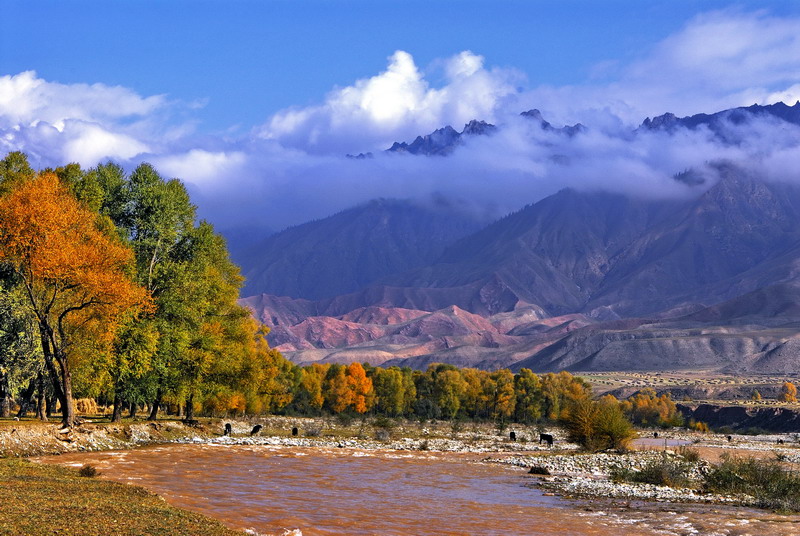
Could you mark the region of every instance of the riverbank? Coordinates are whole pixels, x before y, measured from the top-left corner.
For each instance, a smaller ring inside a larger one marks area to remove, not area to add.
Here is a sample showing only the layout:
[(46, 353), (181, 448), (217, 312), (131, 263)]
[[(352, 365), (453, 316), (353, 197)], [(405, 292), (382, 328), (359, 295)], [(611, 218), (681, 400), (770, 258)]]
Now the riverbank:
[[(673, 487), (619, 481), (611, 476), (620, 470), (636, 471), (660, 457), (683, 461), (681, 449), (689, 446), (694, 458), (686, 461), (696, 482), (725, 452), (736, 455), (779, 459), (787, 465), (800, 464), (800, 444), (794, 435), (782, 434), (759, 436), (704, 434), (677, 430), (660, 432), (658, 440), (649, 435), (636, 441), (631, 452), (623, 454), (588, 454), (579, 452), (577, 446), (566, 441), (563, 432), (557, 429), (547, 429), (557, 439), (553, 447), (538, 442), (538, 428), (517, 426), (501, 430), (489, 424), (371, 420), (344, 421), (340, 419), (269, 417), (257, 421), (205, 420), (194, 427), (175, 421), (111, 423), (86, 422), (68, 431), (61, 430), (60, 425), (30, 422), (5, 422), (0, 428), (0, 456), (34, 456), (63, 453), (129, 449), (152, 444), (197, 444), (339, 449), (444, 452), (486, 455), (483, 462), (511, 465), (528, 469), (532, 467), (544, 468), (549, 475), (531, 476), (530, 484), (551, 493), (570, 498), (611, 500), (616, 502), (645, 501), (749, 506), (753, 504), (753, 497), (707, 493), (692, 487)], [(231, 424), (231, 435), (224, 435), (224, 424)], [(251, 434), (255, 423), (263, 427), (255, 434)], [(509, 437), (513, 430), (515, 441)]]
[[(512, 429), (500, 431), (490, 424), (436, 422), (420, 423), (413, 421), (364, 420), (342, 421), (338, 419), (278, 417), (273, 416), (250, 421), (204, 419), (192, 426), (176, 420), (151, 421), (131, 421), (119, 423), (87, 421), (66, 431), (59, 424), (34, 421), (0, 421), (0, 457), (27, 457), (86, 451), (121, 450), (162, 443), (209, 443), (251, 445), (278, 445), (300, 447), (326, 447), (402, 450), (426, 450), (481, 453), (511, 451), (546, 451), (549, 447), (538, 443), (538, 431), (534, 427), (516, 426)], [(224, 435), (225, 424), (231, 424), (231, 436)], [(560, 448), (573, 449), (578, 447), (561, 442)], [(511, 442), (509, 430), (515, 430), (516, 440)], [(262, 427), (256, 434), (251, 434), (255, 424)]]
[(179, 536), (243, 536), (244, 533), (226, 528), (223, 524), (199, 514), (170, 506), (161, 497), (140, 487), (117, 483), (109, 480), (80, 476), (78, 470), (57, 465), (33, 463), (25, 459), (8, 458), (0, 460), (0, 489), (4, 490), (0, 512), (0, 534), (14, 536), (49, 536), (54, 535), (106, 536), (110, 534), (125, 536), (163, 534)]

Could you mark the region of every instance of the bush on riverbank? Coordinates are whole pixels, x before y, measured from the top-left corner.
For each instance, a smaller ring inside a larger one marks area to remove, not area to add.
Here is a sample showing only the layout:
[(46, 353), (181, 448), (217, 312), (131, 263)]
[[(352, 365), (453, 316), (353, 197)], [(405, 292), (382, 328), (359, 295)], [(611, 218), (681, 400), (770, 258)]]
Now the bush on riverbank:
[(630, 442), (636, 435), (632, 425), (623, 414), (619, 404), (613, 397), (604, 398), (599, 401), (594, 401), (588, 398), (576, 399), (570, 406), (564, 419), (570, 440), (580, 445), (587, 450), (594, 452), (611, 449), (626, 451)]
[(755, 497), (757, 506), (785, 512), (800, 512), (800, 476), (787, 470), (777, 461), (756, 459), (752, 457), (740, 457), (724, 455), (721, 463), (710, 471), (705, 480), (705, 488), (709, 491), (730, 494), (744, 494)]
[(671, 457), (665, 453), (660, 458), (648, 461), (641, 469), (637, 470), (626, 468), (615, 468), (610, 475), (613, 482), (630, 482), (651, 484), (676, 488), (693, 487), (697, 484), (691, 477), (693, 467), (692, 463), (684, 459)]

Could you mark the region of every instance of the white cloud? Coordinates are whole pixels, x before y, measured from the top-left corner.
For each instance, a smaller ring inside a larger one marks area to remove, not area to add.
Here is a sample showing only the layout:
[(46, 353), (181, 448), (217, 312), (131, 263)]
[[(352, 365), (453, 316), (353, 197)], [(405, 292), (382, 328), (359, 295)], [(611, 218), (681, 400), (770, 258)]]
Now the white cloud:
[(63, 84), (46, 81), (37, 77), (35, 71), (28, 71), (13, 75), (0, 76), (0, 116), (6, 123), (31, 125), (40, 121), (46, 122), (60, 128), (67, 119), (77, 119), (89, 122), (106, 122), (133, 116), (144, 116), (152, 113), (165, 104), (165, 96), (141, 97), (129, 89), (118, 86), (109, 86), (102, 84)]
[(391, 56), (386, 70), (373, 77), (356, 81), (353, 85), (336, 89), (328, 94), (324, 103), (306, 108), (284, 110), (274, 115), (258, 132), (259, 137), (276, 140), (285, 146), (300, 148), (310, 152), (338, 154), (344, 152), (380, 149), (396, 140), (415, 136), (448, 124), (461, 125), (476, 117), (493, 120), (504, 98), (513, 95), (516, 91), (513, 83), (521, 76), (512, 70), (484, 69), (482, 57), (466, 51), (444, 61), (445, 85), (440, 88), (432, 87), (417, 67), (411, 55), (403, 51), (397, 51)]
[(72, 120), (67, 120), (60, 132), (64, 136), (63, 152), (64, 162), (97, 162), (110, 157), (126, 160), (150, 150), (148, 146), (130, 136), (120, 133), (111, 132), (98, 124)]
[[(33, 70), (13, 75), (0, 76), (0, 145), (5, 150), (23, 150), (29, 154), (35, 165), (54, 166), (77, 161), (89, 167), (104, 159), (128, 160), (141, 154), (156, 151), (159, 140), (169, 140), (170, 130), (164, 117), (154, 118), (168, 115), (169, 104), (163, 95), (144, 97), (127, 88), (102, 84), (63, 84), (39, 78)], [(177, 131), (186, 133), (185, 129), (178, 127)]]
[(240, 151), (227, 152), (223, 151), (217, 152), (198, 149), (193, 149), (187, 152), (181, 153), (155, 156), (152, 160), (161, 174), (171, 177), (179, 177), (209, 192), (224, 191), (230, 186), (219, 179), (223, 177), (234, 179), (241, 170), (247, 159), (247, 155)]

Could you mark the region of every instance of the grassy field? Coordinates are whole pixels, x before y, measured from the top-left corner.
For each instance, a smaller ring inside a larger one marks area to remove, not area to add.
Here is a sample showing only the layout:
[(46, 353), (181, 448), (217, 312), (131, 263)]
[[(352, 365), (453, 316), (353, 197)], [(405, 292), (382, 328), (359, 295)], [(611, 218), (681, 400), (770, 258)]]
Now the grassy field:
[(51, 465), (40, 464), (18, 459), (0, 459), (0, 534), (17, 536), (62, 535), (86, 536), (129, 535), (241, 536), (243, 533), (228, 529), (218, 522), (198, 514), (171, 507), (160, 497), (141, 488), (90, 477), (81, 477), (78, 470)]

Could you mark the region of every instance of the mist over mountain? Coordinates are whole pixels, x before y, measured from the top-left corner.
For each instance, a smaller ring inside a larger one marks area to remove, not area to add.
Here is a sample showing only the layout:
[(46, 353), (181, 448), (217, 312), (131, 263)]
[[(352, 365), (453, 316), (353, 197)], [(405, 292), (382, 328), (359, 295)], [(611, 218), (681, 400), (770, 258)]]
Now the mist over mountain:
[[(423, 367), (437, 361), (487, 368), (525, 366), (536, 370), (710, 367), (731, 370), (799, 370), (800, 364), (789, 359), (800, 324), (800, 311), (784, 299), (779, 306), (768, 302), (782, 291), (794, 296), (800, 265), (800, 189), (788, 169), (783, 182), (776, 169), (758, 162), (711, 160), (672, 176), (683, 196), (646, 196), (601, 189), (563, 189), (481, 228), (456, 212), (416, 207), (408, 202), (378, 201), (276, 234), (251, 251), (246, 302), (260, 319), (273, 327), (272, 342), (298, 362), (356, 360)], [(668, 114), (646, 122), (630, 138), (664, 130), (673, 138), (683, 132), (703, 130), (730, 143), (730, 133), (766, 121), (792, 129), (800, 116), (800, 103), (794, 106), (755, 106), (681, 119)], [(409, 158), (434, 158), (445, 162), (464, 150), (464, 132), (444, 129), (404, 146)], [(592, 134), (583, 126), (560, 128), (557, 135), (567, 140)], [(504, 135), (502, 124), (476, 136), (497, 139)], [(538, 114), (530, 114), (541, 132), (553, 128)], [(759, 143), (742, 138), (736, 143)], [(487, 322), (468, 320), (476, 315)]]
[(671, 113), (667, 113), (653, 118), (646, 118), (640, 128), (652, 130), (661, 130), (674, 131), (679, 128), (685, 128), (695, 130), (703, 126), (715, 133), (724, 137), (727, 127), (746, 124), (756, 119), (774, 119), (800, 126), (800, 100), (791, 106), (781, 102), (764, 106), (754, 104), (748, 107), (740, 107), (711, 114), (699, 114), (680, 118)]
[[(473, 136), (490, 136), (498, 131), (498, 126), (482, 120), (474, 119), (465, 125), (461, 132), (456, 131), (452, 126), (446, 126), (424, 136), (417, 136), (412, 143), (396, 142), (385, 152), (390, 153), (410, 153), (408, 154), (430, 156), (434, 155), (443, 156), (449, 155)], [(539, 110), (533, 109), (521, 113), (520, 117), (524, 118), (548, 133), (564, 134), (568, 136), (573, 136), (581, 132), (585, 131), (585, 127), (579, 123), (574, 125), (557, 128), (543, 118)]]

